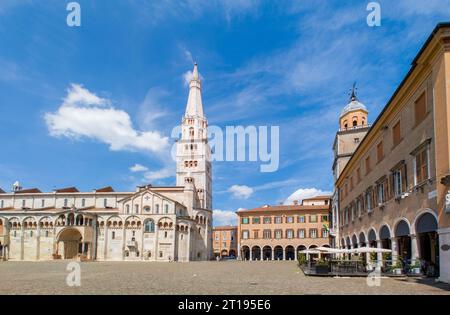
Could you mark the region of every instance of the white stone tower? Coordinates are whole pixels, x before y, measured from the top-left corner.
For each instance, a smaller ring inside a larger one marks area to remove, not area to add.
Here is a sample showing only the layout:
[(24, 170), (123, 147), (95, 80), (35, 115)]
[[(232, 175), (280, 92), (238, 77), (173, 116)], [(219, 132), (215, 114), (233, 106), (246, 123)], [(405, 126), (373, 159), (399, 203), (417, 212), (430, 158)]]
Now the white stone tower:
[(211, 157), (211, 150), (208, 143), (207, 130), (208, 124), (203, 112), (201, 92), (201, 82), (197, 65), (195, 63), (191, 80), (189, 86), (189, 95), (187, 103), (185, 115), (182, 119), (182, 136), (177, 145), (177, 186), (185, 186), (185, 177), (192, 177), (194, 180), (194, 184), (199, 201), (198, 207), (206, 209), (212, 210), (212, 180)]

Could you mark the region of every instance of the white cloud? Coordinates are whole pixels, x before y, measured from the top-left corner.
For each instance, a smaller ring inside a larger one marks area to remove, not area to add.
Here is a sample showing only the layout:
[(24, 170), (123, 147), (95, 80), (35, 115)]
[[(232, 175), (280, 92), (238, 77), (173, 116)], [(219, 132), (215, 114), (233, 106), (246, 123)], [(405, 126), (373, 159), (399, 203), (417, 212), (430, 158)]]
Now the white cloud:
[(235, 225), (237, 224), (237, 214), (231, 211), (219, 210), (214, 210), (213, 213), (213, 222), (214, 226)]
[(115, 151), (127, 150), (128, 151), (137, 151), (157, 153), (161, 153), (168, 149), (169, 142), (168, 138), (155, 131), (141, 131), (134, 129), (130, 116), (125, 111), (111, 107), (111, 101), (98, 97), (82, 86), (78, 84), (71, 84), (67, 92), (67, 95), (59, 108), (55, 113), (45, 113), (45, 120), (51, 136), (56, 137), (65, 137), (79, 140), (83, 138), (87, 138), (99, 141), (109, 145), (110, 150)]
[(228, 190), (228, 192), (232, 193), (232, 194), (235, 198), (242, 199), (247, 199), (254, 193), (254, 189), (245, 185), (232, 185)]
[[(189, 85), (193, 75), (193, 71), (191, 70), (192, 71), (188, 71), (183, 74), (183, 77), (184, 85), (187, 86)], [(199, 74), (201, 82), (202, 81), (204, 81), (204, 79), (200, 72)]]
[(140, 164), (136, 164), (130, 168), (130, 171), (135, 173), (138, 172), (143, 172), (148, 171), (148, 168)]
[(173, 175), (174, 177), (175, 172), (171, 167), (167, 167), (156, 171), (149, 171), (144, 174), (144, 178), (149, 181), (155, 181), (172, 177)]
[(298, 200), (300, 204), (302, 200), (305, 199), (314, 197), (319, 196), (327, 195), (331, 195), (332, 193), (320, 190), (321, 189), (311, 188), (304, 188), (306, 189), (300, 188), (302, 189), (299, 189), (288, 197), (284, 202), (284, 205), (289, 205), (293, 204), (294, 200)]

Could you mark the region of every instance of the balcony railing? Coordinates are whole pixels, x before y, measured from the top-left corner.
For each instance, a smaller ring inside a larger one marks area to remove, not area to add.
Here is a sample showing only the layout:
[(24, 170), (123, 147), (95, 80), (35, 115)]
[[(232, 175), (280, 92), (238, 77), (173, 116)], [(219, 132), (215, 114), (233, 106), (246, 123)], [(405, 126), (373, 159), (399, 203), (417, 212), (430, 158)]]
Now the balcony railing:
[(135, 241), (127, 241), (126, 243), (127, 247), (137, 247), (137, 242)]
[(340, 127), (339, 132), (355, 130), (369, 128), (371, 127), (371, 124), (366, 124), (368, 125), (349, 127), (345, 128), (341, 128)]

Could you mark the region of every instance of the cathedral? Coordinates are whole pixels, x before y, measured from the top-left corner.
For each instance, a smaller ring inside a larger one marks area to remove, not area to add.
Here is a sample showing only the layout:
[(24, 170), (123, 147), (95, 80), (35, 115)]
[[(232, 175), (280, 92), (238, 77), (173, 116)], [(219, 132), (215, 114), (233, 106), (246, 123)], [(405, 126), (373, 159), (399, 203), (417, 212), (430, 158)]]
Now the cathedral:
[(74, 187), (57, 189), (52, 192), (42, 192), (38, 189), (23, 189), (18, 182), (13, 187), (12, 192), (7, 193), (0, 189), (0, 259), (14, 261), (38, 261), (66, 259), (75, 259), (83, 261), (180, 261), (209, 260), (212, 255), (212, 172), (210, 158), (211, 150), (208, 143), (207, 134), (208, 124), (203, 112), (200, 77), (196, 63), (189, 87), (189, 95), (185, 113), (181, 123), (181, 138), (177, 141), (176, 176), (176, 187), (139, 186), (134, 192), (116, 192), (112, 187), (105, 187), (89, 192), (80, 192)]

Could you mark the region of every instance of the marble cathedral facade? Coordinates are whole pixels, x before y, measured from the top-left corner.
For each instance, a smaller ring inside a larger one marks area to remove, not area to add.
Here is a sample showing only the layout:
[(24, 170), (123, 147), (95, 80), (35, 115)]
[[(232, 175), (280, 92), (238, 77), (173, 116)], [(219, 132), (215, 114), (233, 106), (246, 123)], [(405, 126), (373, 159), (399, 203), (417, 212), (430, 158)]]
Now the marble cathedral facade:
[(6, 193), (0, 189), (0, 260), (25, 261), (68, 259), (111, 261), (133, 260), (142, 261), (178, 261), (207, 260), (212, 257), (212, 182), (210, 156), (211, 152), (207, 138), (207, 121), (203, 113), (200, 78), (195, 64), (191, 81), (186, 111), (181, 124), (182, 134), (177, 143), (177, 159), (176, 186), (168, 187), (140, 186), (133, 192), (116, 192), (110, 187), (98, 189), (91, 192), (81, 192), (74, 188), (59, 189), (49, 193), (42, 192), (37, 189), (22, 189), (19, 184), (15, 185), (12, 192)]

